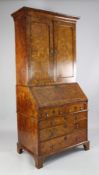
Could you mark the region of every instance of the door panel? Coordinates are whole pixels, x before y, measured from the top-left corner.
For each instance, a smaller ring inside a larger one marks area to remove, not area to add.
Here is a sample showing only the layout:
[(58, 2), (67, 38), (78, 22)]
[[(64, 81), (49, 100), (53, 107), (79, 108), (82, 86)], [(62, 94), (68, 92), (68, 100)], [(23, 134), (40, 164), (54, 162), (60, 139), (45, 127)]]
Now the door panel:
[(32, 19), (31, 24), (30, 33), (31, 41), (31, 53), (30, 76), (30, 83), (35, 84), (42, 84), (47, 83), (53, 81), (53, 56), (50, 54), (52, 46), (52, 27), (51, 22), (45, 20), (37, 19), (33, 21)]
[(54, 52), (55, 64), (56, 70), (55, 68), (56, 81), (65, 82), (72, 81), (74, 76), (75, 68), (74, 69), (75, 59), (75, 24), (66, 22), (60, 22), (56, 21), (58, 22), (54, 22)]

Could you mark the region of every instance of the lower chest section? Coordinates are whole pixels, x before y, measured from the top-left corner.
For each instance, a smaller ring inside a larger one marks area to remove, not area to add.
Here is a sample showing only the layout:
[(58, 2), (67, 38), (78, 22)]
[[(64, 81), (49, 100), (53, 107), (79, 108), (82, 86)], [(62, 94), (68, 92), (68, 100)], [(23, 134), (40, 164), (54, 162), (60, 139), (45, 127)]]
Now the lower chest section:
[[(52, 109), (47, 109), (42, 112), (42, 116), (43, 116), (39, 122), (39, 137), (40, 153), (41, 155), (46, 154), (51, 154), (60, 150), (70, 147), (75, 146), (87, 140), (87, 105), (86, 105), (82, 103), (79, 105), (74, 106), (70, 105), (68, 110), (61, 107), (56, 109), (55, 107), (53, 110), (55, 112), (51, 112)], [(45, 114), (43, 113), (46, 111), (47, 111)], [(79, 107), (80, 106), (82, 107)]]

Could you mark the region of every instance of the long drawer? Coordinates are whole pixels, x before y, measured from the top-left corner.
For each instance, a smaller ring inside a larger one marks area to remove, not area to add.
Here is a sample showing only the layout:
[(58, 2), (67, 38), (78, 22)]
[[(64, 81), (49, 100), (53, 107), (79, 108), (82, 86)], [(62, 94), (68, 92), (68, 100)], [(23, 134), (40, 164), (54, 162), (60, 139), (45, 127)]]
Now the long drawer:
[(73, 113), (65, 115), (62, 115), (57, 117), (55, 116), (56, 117), (51, 117), (47, 119), (39, 121), (39, 129), (41, 129), (53, 127), (58, 125), (67, 124), (68, 126), (68, 127), (82, 120), (88, 119), (87, 118), (87, 112), (76, 112), (78, 113)]
[(78, 130), (82, 129), (86, 129), (87, 127), (87, 121), (86, 119), (84, 120), (78, 121), (73, 124), (74, 123), (67, 123), (65, 122), (64, 124), (50, 128), (47, 128), (40, 130), (40, 140), (41, 142), (44, 141), (57, 137), (64, 135), (69, 134), (75, 131), (76, 130), (80, 131)]
[(71, 146), (76, 146), (74, 145), (79, 144), (87, 140), (87, 133), (86, 129), (82, 129), (84, 130), (75, 131), (74, 133), (70, 134), (64, 136), (49, 140), (49, 141), (44, 142), (40, 143), (40, 153), (41, 155), (46, 154), (44, 155), (48, 154), (51, 154), (58, 151)]
[(78, 102), (80, 103), (67, 104), (63, 106), (54, 107), (48, 108), (41, 108), (39, 112), (40, 113), (39, 118), (39, 120), (49, 119), (47, 118), (57, 116), (62, 116), (67, 114), (70, 113), (77, 112), (85, 110), (87, 110), (87, 103), (85, 102)]

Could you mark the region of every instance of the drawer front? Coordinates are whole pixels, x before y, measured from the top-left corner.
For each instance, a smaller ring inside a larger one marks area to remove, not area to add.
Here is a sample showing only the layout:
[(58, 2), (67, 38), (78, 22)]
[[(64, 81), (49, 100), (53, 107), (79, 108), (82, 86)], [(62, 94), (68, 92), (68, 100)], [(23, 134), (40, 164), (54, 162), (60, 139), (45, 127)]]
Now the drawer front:
[(58, 151), (68, 147), (73, 146), (77, 144), (81, 144), (79, 143), (83, 142), (87, 140), (87, 137), (86, 130), (83, 130), (79, 131), (78, 133), (78, 131), (69, 135), (67, 135), (60, 137), (44, 142), (40, 143), (40, 153), (41, 155), (46, 154), (51, 154)]
[(88, 119), (87, 118), (87, 112), (77, 112), (79, 113), (74, 113), (61, 116), (48, 118), (49, 119), (39, 121), (39, 129), (41, 129), (53, 127), (59, 125), (61, 125), (65, 123), (71, 123), (72, 124), (73, 123), (74, 124), (82, 120)]
[(75, 122), (78, 122), (83, 120), (87, 120), (88, 117), (86, 116), (88, 115), (86, 110), (85, 112), (81, 112), (73, 113), (72, 115), (74, 119)]
[(48, 119), (40, 121), (39, 124), (39, 128), (42, 129), (52, 127), (59, 125), (61, 125), (65, 123), (72, 123), (70, 124), (74, 123), (74, 119), (73, 116), (68, 114), (69, 115), (54, 117), (52, 117)]
[(70, 113), (75, 112), (82, 111), (87, 109), (87, 103), (81, 102), (79, 103), (75, 103), (67, 106), (67, 112)]
[(64, 124), (54, 127), (50, 128), (47, 128), (40, 130), (40, 141), (44, 141), (49, 140), (55, 137), (58, 137), (63, 135), (68, 134), (75, 131), (79, 131), (81, 129), (86, 129), (87, 127), (87, 121), (86, 119), (84, 120), (79, 121), (67, 122), (65, 120)]
[(51, 128), (44, 129), (40, 130), (40, 141), (45, 141), (51, 139), (55, 137), (58, 137), (72, 132), (74, 128), (73, 125), (74, 124), (67, 124), (65, 123), (62, 125)]
[(68, 104), (60, 107), (46, 108), (44, 108), (40, 110), (39, 120), (49, 119), (47, 118), (52, 117), (58, 116), (56, 117), (61, 116), (63, 116), (69, 113), (77, 112), (82, 111), (87, 109), (87, 103), (83, 102), (79, 102), (81, 103)]

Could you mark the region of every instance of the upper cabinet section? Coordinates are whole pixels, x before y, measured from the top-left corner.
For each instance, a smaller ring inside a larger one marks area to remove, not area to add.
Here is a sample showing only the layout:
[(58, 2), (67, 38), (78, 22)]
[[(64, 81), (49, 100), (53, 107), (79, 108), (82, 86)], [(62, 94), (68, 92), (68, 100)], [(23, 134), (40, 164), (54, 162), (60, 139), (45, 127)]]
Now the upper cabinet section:
[(23, 8), (12, 14), (14, 18), (15, 24), (16, 48), (16, 69), (17, 85), (39, 85), (54, 84), (61, 83), (74, 82), (75, 80), (75, 72), (76, 50), (76, 22), (78, 18), (47, 11), (23, 7)]

